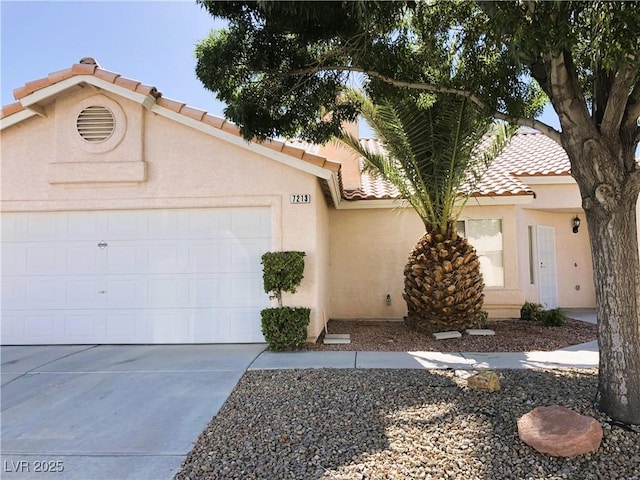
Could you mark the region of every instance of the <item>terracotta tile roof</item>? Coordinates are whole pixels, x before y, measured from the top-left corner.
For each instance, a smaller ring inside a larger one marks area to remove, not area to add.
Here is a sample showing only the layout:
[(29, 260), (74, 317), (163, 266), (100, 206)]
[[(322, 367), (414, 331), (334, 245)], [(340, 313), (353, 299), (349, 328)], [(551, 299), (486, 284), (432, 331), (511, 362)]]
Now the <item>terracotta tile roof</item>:
[[(342, 197), (346, 200), (376, 200), (397, 199), (401, 198), (401, 194), (395, 186), (385, 180), (374, 172), (370, 172), (364, 169), (365, 163), (363, 159), (359, 159), (359, 165), (361, 173), (360, 182), (360, 188), (352, 190), (345, 190)], [(385, 154), (386, 153), (380, 142), (374, 138), (363, 138), (359, 140), (363, 146), (375, 153)]]
[(509, 144), (498, 158), (513, 175), (520, 176), (570, 175), (570, 161), (564, 149), (556, 142), (542, 133), (535, 131), (522, 131), (513, 136)]
[[(85, 57), (76, 64), (69, 68), (51, 73), (47, 76), (27, 83), (23, 86), (13, 90), (14, 99), (19, 100), (35, 92), (51, 86), (69, 78), (80, 75), (90, 75), (105, 81), (132, 91), (153, 97), (156, 105), (166, 108), (171, 111), (240, 137), (239, 127), (226, 119), (209, 114), (205, 111), (191, 107), (181, 102), (161, 97), (162, 93), (153, 86), (143, 84), (139, 81), (127, 78), (117, 73), (102, 69), (92, 57)], [(276, 140), (271, 140), (264, 142), (255, 142), (265, 147), (302, 160), (311, 164), (339, 173), (341, 165), (317, 154), (317, 151), (307, 151), (297, 145)], [(26, 109), (19, 101), (2, 107), (0, 119), (10, 116)]]
[[(534, 191), (527, 185), (525, 180), (517, 177), (536, 176), (545, 176), (570, 175), (570, 165), (569, 160), (563, 148), (543, 133), (524, 131), (516, 134), (505, 149), (494, 161), (477, 186), (472, 196), (491, 196), (532, 195)], [(361, 176), (361, 185), (359, 189), (343, 191), (344, 200), (371, 200), (394, 199), (400, 198), (400, 194), (396, 188), (378, 176), (362, 171)], [(373, 152), (384, 153), (384, 149), (376, 139), (361, 139), (361, 143)], [(361, 172), (364, 163), (360, 160)]]

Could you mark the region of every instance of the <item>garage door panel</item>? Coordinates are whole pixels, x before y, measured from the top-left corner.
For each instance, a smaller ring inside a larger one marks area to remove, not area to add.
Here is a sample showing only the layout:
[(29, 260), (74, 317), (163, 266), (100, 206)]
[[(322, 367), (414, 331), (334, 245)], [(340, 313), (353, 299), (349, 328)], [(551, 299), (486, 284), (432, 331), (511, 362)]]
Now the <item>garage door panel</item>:
[(2, 214), (2, 342), (6, 344), (67, 343), (201, 343), (264, 342), (260, 329), (260, 310), (269, 305), (268, 297), (262, 290), (261, 255), (270, 249), (270, 209), (265, 207), (182, 210), (159, 210), (104, 212), (66, 212), (27, 214)]
[(233, 233), (231, 219), (234, 214), (231, 209), (220, 209), (207, 211), (203, 210), (190, 212), (188, 219), (188, 223), (186, 228), (187, 238), (196, 239), (200, 239), (207, 238), (214, 239), (233, 238)]
[(94, 273), (99, 266), (100, 259), (93, 247), (84, 245), (52, 244), (37, 244), (23, 245), (3, 243), (2, 252), (2, 268), (3, 274), (18, 275), (58, 275), (61, 271), (69, 274), (84, 273)]
[(105, 273), (110, 274), (137, 274), (141, 272), (148, 272), (149, 260), (146, 254), (146, 247), (124, 242), (112, 241), (104, 250), (106, 269)]
[(251, 209), (238, 209), (234, 211), (232, 218), (231, 229), (236, 236), (243, 238), (253, 238), (257, 236), (270, 236), (270, 219), (264, 213), (261, 215), (255, 215)]
[(231, 258), (231, 247), (218, 240), (207, 243), (201, 243), (193, 244), (188, 246), (188, 271), (201, 273), (220, 272), (225, 272), (230, 271), (231, 267), (230, 256)]
[(74, 215), (66, 215), (66, 234), (63, 233), (62, 240), (67, 241), (84, 241), (94, 246), (102, 238), (95, 238), (104, 235), (107, 231), (107, 220), (103, 212), (75, 212)]
[(180, 274), (188, 272), (188, 264), (186, 260), (188, 253), (188, 249), (185, 245), (168, 244), (150, 246), (147, 251), (148, 264), (148, 269), (150, 273), (164, 274), (165, 273)]
[(200, 275), (189, 279), (189, 304), (194, 307), (198, 308), (203, 307), (209, 307), (222, 304), (224, 300), (229, 298), (230, 294), (230, 283), (227, 279), (211, 276)]
[(47, 309), (56, 309), (65, 307), (66, 288), (64, 283), (50, 277), (36, 277), (32, 278), (26, 278), (21, 286), (25, 289), (25, 308), (38, 310)]
[(243, 310), (230, 312), (228, 328), (230, 341), (239, 343), (246, 342), (264, 342), (260, 327), (260, 321), (256, 324), (255, 319), (257, 313), (259, 318), (259, 312), (250, 308), (249, 310)]
[(255, 267), (256, 263), (260, 265), (262, 255), (269, 249), (264, 240), (262, 241), (247, 241), (244, 243), (236, 243), (231, 246), (231, 267), (233, 271), (240, 272), (246, 272), (255, 271)]
[(188, 307), (189, 294), (188, 279), (180, 277), (175, 277), (155, 278), (148, 281), (147, 284), (146, 308), (173, 308)]
[(78, 308), (101, 308), (105, 306), (106, 299), (105, 296), (105, 286), (103, 281), (94, 277), (82, 277), (80, 278), (68, 279), (66, 282), (65, 303), (56, 305), (57, 308), (65, 309)]
[[(52, 245), (50, 246), (44, 244), (40, 245), (34, 245), (26, 248), (24, 252), (25, 258), (24, 264), (25, 266), (24, 273), (32, 275), (50, 275), (55, 274), (60, 271), (64, 271), (67, 261), (66, 249), (64, 246)], [(21, 255), (23, 252), (13, 252), (17, 255)]]
[(84, 244), (78, 245), (61, 245), (60, 248), (65, 248), (66, 270), (66, 274), (85, 274), (92, 275), (102, 270), (105, 262), (105, 252), (101, 251), (94, 242), (85, 242)]
[(104, 320), (100, 315), (96, 315), (91, 312), (81, 313), (71, 313), (64, 316), (64, 338), (73, 341), (81, 342), (97, 343), (100, 339), (105, 338), (106, 329)]
[(146, 297), (146, 283), (145, 279), (125, 277), (109, 277), (106, 282), (106, 287), (103, 295), (109, 308), (133, 308), (139, 304), (137, 299)]
[[(2, 293), (2, 324), (8, 323), (5, 316), (9, 311), (20, 308), (23, 308), (26, 303), (24, 296), (25, 295), (24, 282), (21, 280), (3, 278), (1, 283)], [(12, 314), (10, 318), (15, 318)]]
[(0, 339), (4, 344), (4, 339), (11, 338), (19, 338), (24, 336), (24, 324), (23, 326), (24, 319), (17, 315), (3, 312), (2, 319), (0, 323)]
[(60, 214), (54, 214), (50, 215), (44, 214), (39, 214), (27, 219), (25, 235), (32, 241), (38, 242), (39, 241), (63, 240), (68, 237), (66, 236), (67, 226), (66, 218)]
[(150, 338), (152, 343), (191, 343), (187, 340), (192, 337), (191, 327), (189, 319), (189, 312), (178, 310), (165, 310), (161, 311), (148, 311), (147, 324), (152, 327), (150, 333)]
[(117, 313), (115, 314), (107, 314), (105, 323), (106, 337), (111, 343), (137, 343), (144, 342), (146, 337), (146, 322), (141, 322), (137, 319), (138, 315), (134, 313)]
[(48, 343), (56, 338), (58, 332), (63, 331), (64, 323), (57, 312), (53, 314), (37, 313), (26, 314), (20, 323), (21, 329), (21, 333), (25, 334), (28, 333), (34, 343)]
[(110, 239), (117, 240), (126, 240), (139, 239), (141, 240), (149, 238), (149, 213), (146, 211), (121, 211), (119, 212), (109, 212), (107, 215), (107, 230), (105, 233)]
[(18, 241), (24, 238), (26, 234), (26, 217), (10, 216), (3, 216), (2, 221), (0, 224), (1, 239), (3, 244), (9, 242), (13, 242)]
[(233, 306), (244, 307), (266, 307), (264, 301), (256, 304), (255, 298), (262, 298), (265, 294), (263, 288), (263, 284), (262, 277), (254, 276), (241, 276), (231, 278), (229, 282), (230, 286), (230, 299)]

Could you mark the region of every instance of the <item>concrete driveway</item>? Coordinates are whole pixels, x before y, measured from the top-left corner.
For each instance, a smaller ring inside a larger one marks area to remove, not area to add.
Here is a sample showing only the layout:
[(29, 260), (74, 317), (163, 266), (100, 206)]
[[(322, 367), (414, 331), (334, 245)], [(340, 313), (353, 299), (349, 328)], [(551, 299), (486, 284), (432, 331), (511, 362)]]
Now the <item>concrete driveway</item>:
[(1, 478), (92, 479), (171, 479), (200, 434), (222, 405), (246, 369), (266, 345), (74, 346), (1, 346)]

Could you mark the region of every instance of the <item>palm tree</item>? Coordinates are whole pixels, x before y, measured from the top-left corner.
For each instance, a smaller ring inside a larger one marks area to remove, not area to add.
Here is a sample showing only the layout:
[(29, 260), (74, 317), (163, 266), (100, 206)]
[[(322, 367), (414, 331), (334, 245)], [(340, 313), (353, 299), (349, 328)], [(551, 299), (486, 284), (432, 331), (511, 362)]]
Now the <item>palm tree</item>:
[[(505, 126), (497, 126), (492, 118), (482, 113), (467, 99), (449, 95), (414, 97), (407, 96), (398, 101), (384, 100), (375, 104), (359, 92), (351, 91), (347, 95), (355, 95), (362, 106), (362, 115), (376, 134), (386, 153), (381, 154), (371, 151), (356, 138), (343, 131), (340, 140), (364, 159), (366, 168), (394, 185), (415, 210), (423, 221), (426, 232), (414, 247), (404, 270), (405, 280), (403, 297), (407, 303), (409, 324), (419, 331), (432, 332), (470, 328), (479, 325), (482, 315), (484, 285), (476, 252), (472, 245), (455, 231), (455, 224), (466, 202), (491, 162), (504, 147), (512, 130)], [(487, 135), (494, 128), (495, 135)]]

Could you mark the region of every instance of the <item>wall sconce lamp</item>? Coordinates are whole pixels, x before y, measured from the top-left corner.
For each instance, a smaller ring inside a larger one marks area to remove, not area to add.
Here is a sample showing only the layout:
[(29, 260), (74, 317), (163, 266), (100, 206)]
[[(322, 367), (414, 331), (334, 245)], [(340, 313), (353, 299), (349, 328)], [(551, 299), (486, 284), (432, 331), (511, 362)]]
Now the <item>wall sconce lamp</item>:
[(580, 226), (581, 221), (579, 217), (576, 214), (575, 218), (573, 218), (572, 222), (573, 228), (572, 230), (574, 234), (577, 234)]

